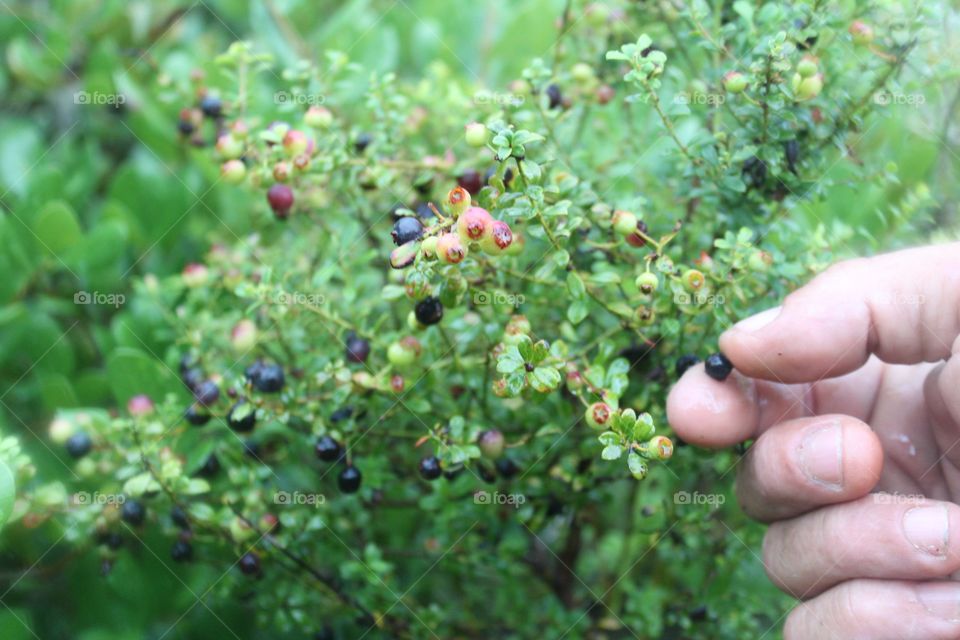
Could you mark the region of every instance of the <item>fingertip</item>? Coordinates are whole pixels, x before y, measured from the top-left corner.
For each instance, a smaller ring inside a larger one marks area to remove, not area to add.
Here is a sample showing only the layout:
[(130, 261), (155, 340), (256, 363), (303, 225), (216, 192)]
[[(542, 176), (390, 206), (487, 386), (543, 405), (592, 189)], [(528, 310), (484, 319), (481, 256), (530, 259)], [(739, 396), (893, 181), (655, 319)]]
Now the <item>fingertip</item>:
[(706, 375), (702, 363), (688, 370), (670, 392), (667, 401), (667, 420), (681, 439), (690, 444), (712, 448), (729, 446), (754, 436), (758, 426), (758, 412), (755, 387), (751, 381), (734, 372), (726, 381), (719, 382)]

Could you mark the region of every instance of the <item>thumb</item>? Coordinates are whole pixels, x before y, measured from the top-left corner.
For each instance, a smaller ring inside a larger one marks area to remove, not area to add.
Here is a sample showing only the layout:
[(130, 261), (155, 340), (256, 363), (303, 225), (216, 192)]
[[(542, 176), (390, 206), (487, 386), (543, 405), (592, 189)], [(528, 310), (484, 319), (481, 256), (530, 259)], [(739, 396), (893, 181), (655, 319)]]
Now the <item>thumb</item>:
[(810, 382), (851, 372), (863, 365), (872, 353), (887, 363), (904, 364), (931, 362), (949, 357), (952, 343), (960, 333), (960, 242), (946, 245), (912, 249), (869, 258), (838, 263), (786, 298), (782, 307), (771, 309), (740, 322), (721, 336), (720, 347), (741, 373), (751, 377), (789, 383)]

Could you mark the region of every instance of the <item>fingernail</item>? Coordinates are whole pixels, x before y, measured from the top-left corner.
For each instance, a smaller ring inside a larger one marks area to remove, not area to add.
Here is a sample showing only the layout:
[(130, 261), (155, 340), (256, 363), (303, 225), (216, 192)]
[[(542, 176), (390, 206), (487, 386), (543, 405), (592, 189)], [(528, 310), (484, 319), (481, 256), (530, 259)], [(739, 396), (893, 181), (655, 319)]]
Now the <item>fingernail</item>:
[(800, 467), (809, 479), (813, 482), (834, 491), (839, 491), (843, 486), (843, 456), (842, 427), (838, 421), (831, 421), (827, 423), (809, 427), (798, 446), (797, 451)]
[(782, 307), (778, 306), (759, 313), (749, 317), (737, 323), (734, 327), (734, 329), (750, 333), (758, 331), (773, 322), (779, 315)]
[(939, 504), (926, 506), (920, 506), (909, 509), (903, 516), (902, 525), (905, 537), (914, 547), (923, 552), (933, 556), (946, 557), (949, 540), (949, 515), (945, 505)]
[(960, 620), (960, 585), (946, 584), (919, 584), (915, 587), (918, 600), (926, 609), (929, 613), (945, 620), (954, 621)]

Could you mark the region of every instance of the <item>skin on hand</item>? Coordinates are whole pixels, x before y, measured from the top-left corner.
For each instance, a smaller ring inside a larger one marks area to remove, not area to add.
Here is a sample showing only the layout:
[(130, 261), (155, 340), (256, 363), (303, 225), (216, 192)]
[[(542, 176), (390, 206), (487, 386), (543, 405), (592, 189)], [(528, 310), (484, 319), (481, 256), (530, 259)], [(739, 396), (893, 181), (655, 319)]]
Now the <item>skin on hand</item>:
[(764, 542), (764, 565), (773, 583), (801, 601), (788, 618), (784, 631), (787, 640), (868, 639), (935, 640), (960, 637), (960, 583), (950, 579), (960, 568), (960, 490), (960, 243), (911, 250), (836, 264), (774, 308), (737, 324), (721, 336), (720, 347), (737, 369), (724, 383), (708, 378), (700, 364), (688, 370), (670, 394), (667, 405), (668, 420), (681, 438), (700, 447), (724, 447), (748, 439), (757, 439), (738, 466), (737, 495), (746, 513), (771, 524)]

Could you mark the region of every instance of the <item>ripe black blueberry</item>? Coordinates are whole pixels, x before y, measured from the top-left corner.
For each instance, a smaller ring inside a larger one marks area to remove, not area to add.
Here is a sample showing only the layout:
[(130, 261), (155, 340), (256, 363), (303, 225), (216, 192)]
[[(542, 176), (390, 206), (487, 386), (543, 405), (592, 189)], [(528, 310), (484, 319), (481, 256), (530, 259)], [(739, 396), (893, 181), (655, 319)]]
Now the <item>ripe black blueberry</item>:
[(357, 363), (362, 363), (366, 361), (370, 352), (370, 342), (357, 336), (353, 331), (347, 334), (345, 343), (346, 349), (346, 357), (347, 361)]
[(204, 115), (211, 118), (219, 118), (222, 114), (222, 102), (219, 97), (207, 95), (200, 101), (200, 108)]
[(712, 378), (718, 381), (723, 381), (729, 376), (733, 369), (733, 365), (729, 359), (721, 353), (714, 353), (708, 357), (705, 363), (705, 372)]
[(796, 165), (799, 160), (800, 150), (800, 144), (795, 138), (784, 143), (785, 159), (787, 163), (788, 170), (792, 173), (796, 175), (797, 173)]
[(189, 520), (186, 512), (179, 506), (175, 505), (172, 509), (170, 514), (171, 520), (174, 524), (176, 526), (181, 529), (189, 529), (190, 527)]
[(68, 454), (75, 459), (81, 458), (88, 454), (92, 448), (93, 443), (89, 435), (82, 430), (69, 437), (65, 444)]
[(206, 407), (208, 407), (216, 403), (220, 395), (220, 389), (216, 382), (209, 380), (205, 380), (194, 388), (194, 394), (198, 403)]
[(359, 488), (362, 481), (362, 474), (355, 466), (349, 465), (342, 470), (338, 477), (338, 485), (341, 491), (345, 493), (355, 493)]
[(472, 195), (476, 195), (482, 189), (484, 181), (480, 172), (474, 169), (467, 169), (457, 177), (457, 181), (458, 185), (467, 191)]
[(439, 478), (442, 473), (440, 461), (436, 456), (429, 456), (422, 459), (419, 464), (419, 471), (421, 476), (426, 480), (431, 481)]
[(426, 326), (437, 324), (442, 320), (444, 312), (443, 305), (438, 298), (432, 296), (424, 299), (417, 303), (415, 307), (415, 316), (418, 322)]
[(756, 156), (751, 156), (744, 161), (742, 168), (742, 173), (744, 181), (750, 186), (755, 187), (760, 187), (765, 183), (767, 176), (767, 164), (762, 160)]
[(367, 133), (360, 133), (356, 138), (354, 142), (354, 149), (357, 154), (362, 154), (369, 146), (372, 143), (373, 139), (371, 135)]
[[(496, 173), (496, 166), (492, 166), (486, 171), (484, 177), (484, 184), (493, 186), (491, 181)], [(503, 179), (504, 185), (509, 186), (512, 181), (514, 176), (512, 168), (507, 168), (504, 174)]]
[(409, 216), (405, 216), (398, 219), (394, 225), (391, 235), (393, 241), (395, 245), (399, 246), (421, 238), (423, 234), (423, 224), (416, 218)]
[(146, 507), (138, 501), (131, 499), (126, 499), (121, 508), (121, 518), (127, 523), (134, 526), (142, 525), (146, 518)]
[(184, 384), (192, 391), (198, 388), (204, 381), (204, 374), (199, 368), (191, 367), (184, 370), (181, 377)]
[(685, 372), (691, 367), (700, 362), (700, 358), (692, 354), (685, 354), (678, 358), (675, 365), (676, 374), (678, 378), (682, 377)]
[(254, 429), (256, 422), (256, 409), (244, 400), (240, 400), (231, 408), (227, 416), (227, 423), (230, 428), (237, 432), (249, 432)]
[(284, 387), (285, 379), (283, 368), (278, 364), (267, 364), (263, 363), (257, 370), (251, 381), (255, 389), (261, 392), (268, 393), (275, 393), (280, 391)]
[(340, 458), (341, 454), (341, 445), (335, 439), (328, 435), (325, 435), (319, 438), (315, 446), (315, 455), (321, 460), (328, 462), (333, 462)]
[(243, 555), (239, 561), (239, 567), (242, 573), (249, 576), (253, 576), (259, 574), (261, 570), (261, 564), (259, 555), (255, 551), (250, 551)]
[(496, 460), (495, 464), (497, 471), (503, 478), (508, 479), (512, 478), (519, 472), (519, 468), (511, 458), (507, 457), (503, 457)]
[(477, 474), (485, 483), (490, 484), (494, 484), (496, 481), (496, 476), (494, 471), (485, 464), (477, 464)]
[(545, 91), (548, 98), (548, 109), (557, 109), (563, 105), (563, 96), (560, 87), (556, 84), (550, 84)]
[(179, 120), (177, 126), (179, 133), (185, 136), (189, 136), (194, 132), (195, 128), (192, 122), (185, 120)]
[(193, 556), (193, 549), (189, 542), (180, 540), (174, 544), (171, 550), (171, 557), (174, 562), (189, 562)]
[(345, 406), (340, 408), (333, 412), (330, 416), (330, 421), (334, 423), (349, 419), (353, 414), (353, 406)]
[(203, 465), (199, 468), (195, 474), (197, 477), (210, 478), (218, 474), (221, 468), (221, 464), (218, 458), (215, 454), (210, 454), (206, 459)]
[(210, 414), (201, 408), (196, 404), (191, 404), (185, 412), (184, 417), (188, 423), (194, 426), (202, 426), (208, 423), (211, 417)]
[(294, 195), (292, 189), (285, 184), (278, 183), (273, 185), (268, 190), (267, 197), (269, 205), (278, 219), (283, 219), (287, 218), (294, 203)]
[(119, 532), (103, 532), (105, 533), (98, 534), (96, 538), (98, 543), (112, 550), (117, 550), (123, 546), (123, 539)]

